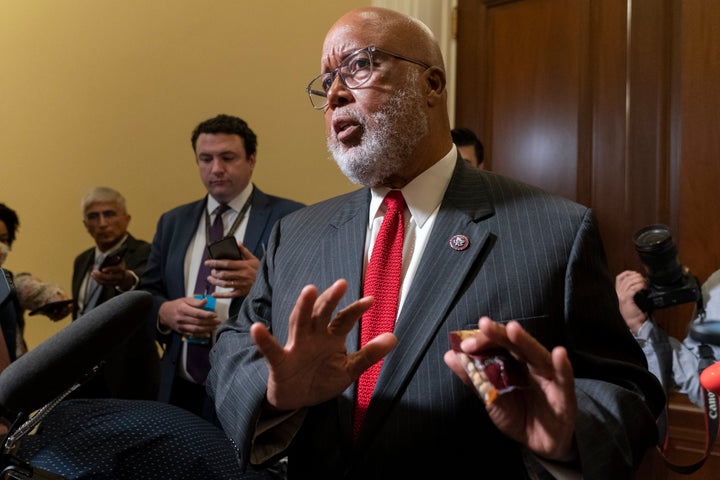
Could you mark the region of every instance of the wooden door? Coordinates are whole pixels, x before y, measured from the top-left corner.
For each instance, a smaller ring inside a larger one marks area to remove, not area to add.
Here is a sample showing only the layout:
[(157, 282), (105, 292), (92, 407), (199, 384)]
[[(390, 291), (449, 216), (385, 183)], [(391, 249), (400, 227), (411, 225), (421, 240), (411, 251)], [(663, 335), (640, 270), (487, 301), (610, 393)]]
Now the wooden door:
[[(703, 282), (720, 264), (720, 1), (704, 0), (459, 0), (455, 125), (475, 129), (484, 143), (487, 167), (592, 207), (598, 217), (611, 271), (615, 274), (625, 269), (643, 270), (632, 241), (633, 234), (646, 224), (663, 223), (670, 227), (682, 262)], [(702, 413), (682, 396), (673, 396), (670, 405), (673, 453), (680, 463), (698, 458), (703, 448)], [(692, 313), (691, 304), (656, 312), (660, 323), (671, 335), (683, 339)], [(712, 478), (703, 472), (720, 471), (717, 455), (700, 473), (676, 478)]]

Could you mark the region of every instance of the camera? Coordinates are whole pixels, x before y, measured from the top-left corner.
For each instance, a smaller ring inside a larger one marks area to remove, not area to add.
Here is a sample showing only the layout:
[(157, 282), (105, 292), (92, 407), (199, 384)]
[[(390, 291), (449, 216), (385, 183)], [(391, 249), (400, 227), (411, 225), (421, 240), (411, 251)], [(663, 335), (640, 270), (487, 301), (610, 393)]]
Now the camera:
[(649, 313), (655, 310), (701, 300), (701, 290), (697, 278), (681, 265), (678, 259), (677, 250), (668, 227), (661, 224), (653, 224), (642, 228), (636, 232), (633, 238), (636, 250), (645, 268), (648, 278), (649, 288), (635, 294), (634, 301), (644, 312)]

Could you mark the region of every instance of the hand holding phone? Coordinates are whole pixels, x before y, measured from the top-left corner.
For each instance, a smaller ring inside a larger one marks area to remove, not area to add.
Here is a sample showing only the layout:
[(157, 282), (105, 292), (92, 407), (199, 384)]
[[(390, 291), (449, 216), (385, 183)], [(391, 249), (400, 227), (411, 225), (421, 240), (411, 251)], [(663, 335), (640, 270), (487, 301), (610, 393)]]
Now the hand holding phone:
[(213, 259), (240, 260), (243, 258), (239, 247), (235, 238), (231, 236), (229, 236), (208, 245), (209, 257)]
[(121, 263), (125, 257), (126, 249), (125, 247), (121, 247), (121, 248), (114, 252), (110, 254), (105, 258), (101, 264), (98, 269), (101, 270), (107, 267), (115, 266)]

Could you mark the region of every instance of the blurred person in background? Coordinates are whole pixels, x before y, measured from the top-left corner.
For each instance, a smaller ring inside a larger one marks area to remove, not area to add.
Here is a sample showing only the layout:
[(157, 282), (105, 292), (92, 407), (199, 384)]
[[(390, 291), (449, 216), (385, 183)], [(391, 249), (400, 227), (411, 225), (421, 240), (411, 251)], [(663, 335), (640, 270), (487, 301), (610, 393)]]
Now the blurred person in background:
[[(95, 244), (77, 256), (73, 264), (72, 287), (73, 296), (76, 300), (73, 316), (74, 320), (110, 299), (136, 288), (147, 264), (151, 244), (135, 237), (127, 230), (131, 219), (124, 196), (117, 190), (107, 187), (94, 187), (85, 194), (81, 201), (82, 223)], [(112, 357), (105, 363), (98, 374), (74, 393), (73, 397), (143, 399), (152, 400), (156, 398), (159, 379), (159, 355), (154, 332), (150, 327), (139, 329), (119, 347)]]
[(475, 167), (479, 169), (484, 169), (484, 149), (483, 145), (474, 132), (467, 128), (456, 128), (451, 131), (452, 138), (462, 158)]
[[(19, 273), (15, 275), (4, 267), (5, 271), (15, 286), (16, 296), (7, 300), (0, 315), (3, 329), (11, 361), (27, 352), (28, 348), (24, 336), (25, 321), (24, 316), (25, 312), (29, 311), (31, 315), (41, 314), (55, 321), (65, 318), (71, 311), (71, 302), (69, 297), (55, 284), (43, 282), (40, 278), (26, 272)], [(0, 267), (3, 267), (10, 253), (18, 232), (20, 223), (17, 213), (5, 204), (0, 203)]]

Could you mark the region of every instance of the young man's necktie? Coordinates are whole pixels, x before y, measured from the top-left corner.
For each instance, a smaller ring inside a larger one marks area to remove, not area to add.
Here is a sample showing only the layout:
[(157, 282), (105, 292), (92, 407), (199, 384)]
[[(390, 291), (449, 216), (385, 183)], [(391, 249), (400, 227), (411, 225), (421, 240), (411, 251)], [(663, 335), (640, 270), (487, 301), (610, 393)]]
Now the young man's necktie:
[[(211, 346), (210, 342), (197, 342), (189, 341), (187, 344), (187, 355), (186, 368), (191, 377), (199, 384), (204, 384), (210, 369), (209, 357), (209, 353)], [(206, 244), (201, 261), (195, 285), (194, 293), (201, 295), (208, 295), (215, 291), (215, 286), (209, 283), (206, 278), (211, 274), (211, 269), (205, 265), (205, 261), (209, 258), (207, 246)], [(225, 204), (221, 204), (216, 208), (215, 218), (209, 231), (208, 244), (221, 240), (224, 232), (223, 215), (230, 207)]]

